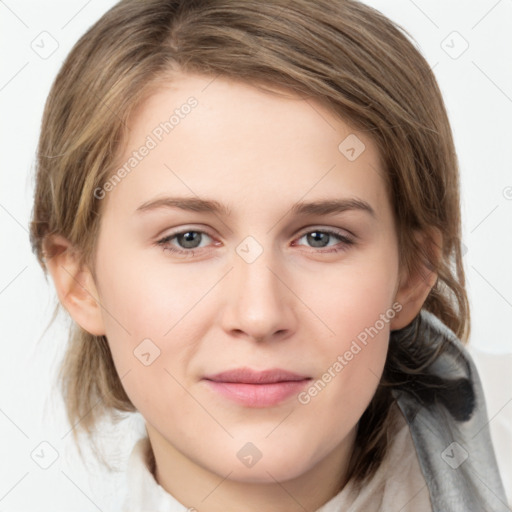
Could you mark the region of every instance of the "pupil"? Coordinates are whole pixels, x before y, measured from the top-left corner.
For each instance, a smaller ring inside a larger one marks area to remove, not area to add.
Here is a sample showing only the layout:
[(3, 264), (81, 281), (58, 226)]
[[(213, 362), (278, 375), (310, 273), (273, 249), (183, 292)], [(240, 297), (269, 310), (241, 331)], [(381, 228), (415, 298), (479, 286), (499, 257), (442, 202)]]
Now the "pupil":
[[(181, 235), (180, 236), (181, 240), (180, 241), (185, 248), (195, 248), (199, 245), (195, 242), (200, 241), (200, 237), (198, 232), (187, 232)], [(196, 238), (196, 240), (193, 239)]]
[[(308, 243), (310, 243), (315, 247), (325, 247), (327, 244), (327, 239), (329, 235), (327, 233), (317, 232), (313, 232), (308, 235)], [(323, 238), (325, 243), (322, 243), (322, 238)]]

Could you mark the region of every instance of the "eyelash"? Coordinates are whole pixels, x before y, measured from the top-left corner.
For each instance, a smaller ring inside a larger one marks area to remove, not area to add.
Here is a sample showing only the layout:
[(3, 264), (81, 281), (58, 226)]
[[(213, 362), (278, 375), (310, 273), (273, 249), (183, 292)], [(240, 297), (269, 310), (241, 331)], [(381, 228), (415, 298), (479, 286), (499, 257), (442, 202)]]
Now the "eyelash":
[[(211, 238), (214, 238), (205, 231), (191, 229), (187, 229), (179, 232), (173, 233), (157, 241), (157, 245), (161, 247), (164, 251), (168, 251), (177, 255), (193, 257), (197, 249), (178, 249), (170, 245), (170, 241), (179, 236), (191, 232), (196, 233), (205, 234)], [(350, 246), (354, 244), (354, 240), (336, 231), (328, 229), (314, 229), (304, 232), (296, 239), (299, 239), (311, 233), (320, 233), (329, 235), (338, 238), (345, 247), (325, 250), (320, 249), (316, 252), (323, 253), (339, 253), (347, 250)]]

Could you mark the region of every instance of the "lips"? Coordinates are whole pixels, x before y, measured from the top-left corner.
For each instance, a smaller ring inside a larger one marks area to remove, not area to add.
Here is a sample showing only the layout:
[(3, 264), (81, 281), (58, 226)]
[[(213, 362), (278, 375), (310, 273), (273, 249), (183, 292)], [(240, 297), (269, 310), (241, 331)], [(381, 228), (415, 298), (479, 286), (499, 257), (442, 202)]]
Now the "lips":
[(310, 377), (298, 374), (281, 369), (272, 369), (260, 371), (255, 371), (248, 368), (240, 368), (223, 372), (210, 376), (203, 377), (204, 379), (216, 382), (255, 384), (270, 384), (279, 382), (300, 381), (311, 378)]
[(247, 368), (239, 368), (207, 376), (203, 378), (209, 389), (220, 396), (245, 407), (270, 407), (278, 405), (300, 392), (311, 379), (310, 377), (281, 369), (272, 369), (261, 371), (257, 371)]

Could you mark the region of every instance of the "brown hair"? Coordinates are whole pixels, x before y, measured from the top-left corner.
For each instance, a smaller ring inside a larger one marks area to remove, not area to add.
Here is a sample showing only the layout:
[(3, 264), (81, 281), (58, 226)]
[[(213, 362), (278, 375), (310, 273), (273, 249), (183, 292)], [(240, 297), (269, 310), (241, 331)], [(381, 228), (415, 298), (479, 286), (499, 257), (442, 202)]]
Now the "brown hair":
[[(397, 226), (401, 265), (413, 273), (425, 261), (439, 276), (423, 307), (438, 317), (465, 342), (469, 334), (469, 310), (461, 252), (461, 240), (458, 165), (446, 110), (432, 70), (403, 30), (376, 10), (353, 0), (124, 0), (113, 7), (77, 42), (61, 68), (46, 103), (38, 149), (35, 200), (30, 234), (33, 250), (45, 271), (44, 257), (52, 257), (48, 234), (59, 234), (68, 239), (92, 269), (101, 211), (94, 190), (103, 185), (115, 169), (115, 159), (127, 137), (129, 116), (164, 81), (172, 80), (172, 70), (195, 72), (281, 88), (321, 101), (345, 122), (369, 135), (379, 148)], [(74, 324), (60, 372), (69, 418), (88, 434), (105, 412), (134, 410), (114, 366), (106, 338), (93, 336)], [(357, 459), (350, 470), (356, 482), (372, 474), (386, 451), (391, 396), (387, 387), (381, 385), (359, 424)], [(419, 246), (413, 232), (426, 232), (434, 226), (441, 232), (443, 241), (440, 258)], [(437, 355), (424, 346), (422, 364)], [(399, 357), (391, 345), (387, 365)], [(402, 378), (418, 369), (401, 368)]]

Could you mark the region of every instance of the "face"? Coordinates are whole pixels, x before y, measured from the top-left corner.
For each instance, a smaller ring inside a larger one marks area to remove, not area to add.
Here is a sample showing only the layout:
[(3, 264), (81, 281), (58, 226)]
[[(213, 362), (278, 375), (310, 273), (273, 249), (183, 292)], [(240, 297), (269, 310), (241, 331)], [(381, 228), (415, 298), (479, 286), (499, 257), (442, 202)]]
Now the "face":
[(96, 257), (96, 288), (102, 307), (102, 324), (126, 393), (145, 419), (154, 450), (239, 481), (268, 482), (301, 476), (329, 457), (342, 452), (374, 394), (384, 366), (392, 320), (399, 308), (395, 302), (398, 280), (398, 247), (391, 208), (376, 148), (368, 136), (353, 130), (316, 101), (270, 93), (232, 80), (183, 73), (149, 99), (133, 117), (125, 153), (120, 157), (117, 178), (96, 193), (104, 203)]

